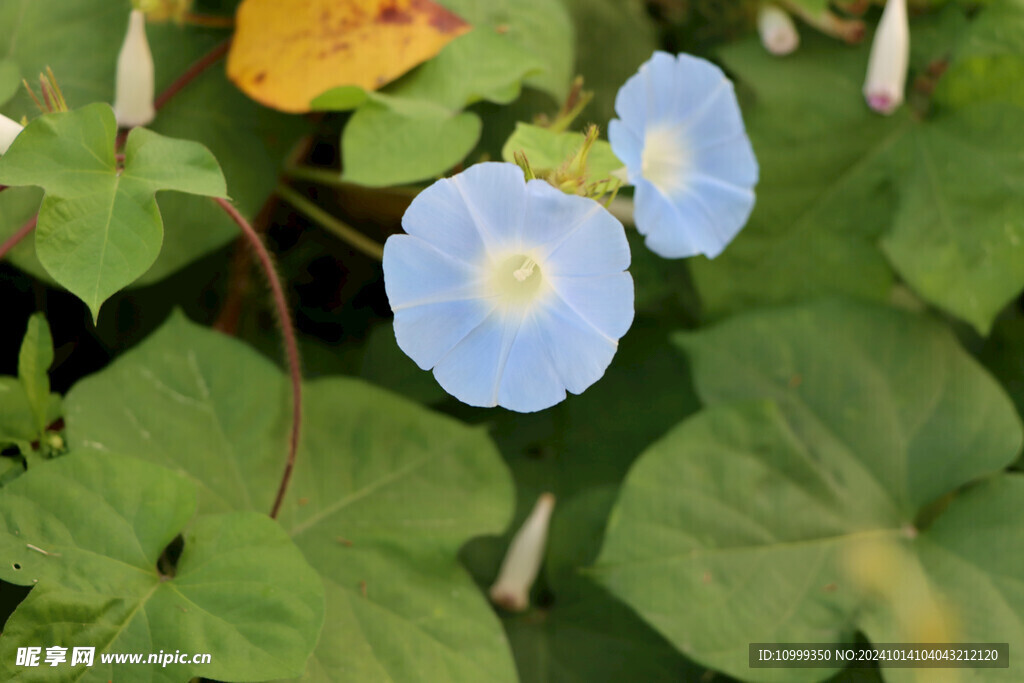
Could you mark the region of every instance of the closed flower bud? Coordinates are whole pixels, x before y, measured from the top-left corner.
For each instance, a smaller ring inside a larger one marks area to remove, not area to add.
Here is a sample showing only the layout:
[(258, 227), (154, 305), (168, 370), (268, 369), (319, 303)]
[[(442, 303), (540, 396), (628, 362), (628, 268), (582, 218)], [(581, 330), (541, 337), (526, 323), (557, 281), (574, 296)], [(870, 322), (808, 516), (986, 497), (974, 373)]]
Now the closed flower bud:
[(789, 14), (774, 4), (765, 3), (760, 6), (758, 14), (758, 29), (762, 44), (768, 52), (774, 55), (782, 56), (792, 53), (799, 46), (799, 34), (795, 25)]
[(130, 17), (127, 33), (118, 58), (115, 101), (114, 108), (118, 125), (125, 128), (148, 125), (156, 115), (153, 104), (155, 88), (154, 83), (154, 65), (145, 30), (145, 13), (140, 10), (132, 10)]
[(888, 115), (897, 109), (903, 102), (909, 60), (910, 40), (906, 0), (888, 0), (875, 35), (870, 55), (864, 89), (864, 95), (869, 106), (877, 112)]
[(23, 126), (11, 119), (3, 115), (0, 115), (0, 154), (5, 154), (10, 146), (23, 129)]
[(523, 611), (529, 606), (529, 593), (538, 573), (544, 554), (550, 518), (555, 504), (555, 496), (549, 492), (540, 496), (533, 510), (513, 539), (501, 567), (498, 578), (490, 590), (491, 600), (498, 605), (511, 611)]

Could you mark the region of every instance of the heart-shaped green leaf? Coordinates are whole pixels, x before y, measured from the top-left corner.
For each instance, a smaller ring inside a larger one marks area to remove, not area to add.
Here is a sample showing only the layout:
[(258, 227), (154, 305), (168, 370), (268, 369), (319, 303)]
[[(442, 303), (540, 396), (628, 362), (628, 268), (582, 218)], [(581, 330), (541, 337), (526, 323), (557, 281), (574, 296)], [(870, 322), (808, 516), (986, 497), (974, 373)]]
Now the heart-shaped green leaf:
[[(293, 480), (279, 520), (325, 581), (328, 617), (306, 681), (393, 680), (514, 681), (514, 667), (497, 618), (455, 557), (459, 547), (472, 536), (502, 532), (511, 514), (512, 490), (507, 470), (487, 435), (355, 379), (331, 378), (308, 383), (304, 392), (303, 437)], [(286, 378), (270, 362), (239, 342), (197, 326), (177, 314), (155, 334), (100, 373), (77, 384), (67, 396), (68, 441), (76, 448), (120, 451), (126, 448), (186, 474), (199, 486), (201, 511), (269, 510), (280, 478), (288, 443), (289, 404)]]
[(344, 179), (351, 182), (373, 187), (407, 183), (437, 175), (461, 161), (477, 142), (482, 123), (474, 113), (452, 111), (428, 102), (397, 100), (402, 106), (395, 107), (378, 95), (374, 100), (359, 108), (346, 126), (343, 145)]
[[(227, 181), (228, 193), (243, 214), (252, 220), (278, 182), (280, 164), (292, 144), (309, 128), (301, 117), (287, 116), (260, 106), (238, 91), (226, 78), (224, 64), (215, 61), (164, 104), (149, 129), (170, 137), (196, 141), (207, 147), (219, 161)], [(11, 0), (0, 3), (0, 52), (16, 61), (22, 76), (34, 83), (36, 75), (50, 66), (72, 108), (95, 102), (113, 102), (117, 56), (125, 34), (131, 3), (100, 0)], [(158, 201), (166, 232), (159, 258), (135, 284), (154, 283), (238, 236), (237, 226), (217, 207), (204, 198), (170, 192), (159, 195)], [(168, 23), (149, 23), (146, 28), (154, 58), (157, 92), (163, 92), (193, 64), (229, 37), (223, 30), (207, 30)], [(42, 194), (36, 188), (12, 188), (0, 194), (0, 241), (10, 236), (38, 212)], [(9, 254), (10, 261), (38, 278), (49, 279), (34, 253), (33, 240), (24, 240)], [(36, 117), (40, 114), (24, 90), (3, 107), (3, 113), (17, 120)]]
[(61, 284), (87, 303), (95, 319), (104, 300), (143, 274), (158, 257), (163, 238), (163, 224), (154, 193), (165, 190), (219, 197), (227, 196), (224, 179), (213, 155), (198, 143), (170, 139), (144, 129), (133, 129), (127, 139), (123, 169), (118, 168), (114, 150), (117, 127), (112, 109), (106, 104), (93, 104), (76, 111), (43, 115), (30, 123), (0, 160), (0, 183), (13, 186), (37, 185), (46, 191), (36, 227), (36, 251), (42, 265)]
[[(711, 407), (676, 428), (642, 455), (626, 480), (595, 571), (598, 579), (690, 657), (736, 676), (750, 678), (747, 647), (750, 642), (851, 642), (859, 629), (875, 642), (1010, 642), (1011, 649), (1024, 647), (1024, 601), (1020, 600), (1019, 568), (1024, 552), (1024, 477), (996, 473), (1015, 459), (1023, 441), (1020, 421), (1004, 393), (941, 325), (901, 312), (847, 302), (747, 314), (705, 331), (679, 337), (693, 361), (698, 392)], [(827, 669), (759, 671), (763, 680), (821, 680)], [(970, 680), (1011, 680), (1006, 669), (977, 669)], [(906, 681), (911, 669), (887, 669), (886, 680)]]
[[(317, 640), (324, 614), (323, 589), (319, 578), (281, 528), (266, 516), (250, 511), (200, 517), (185, 529), (196, 510), (196, 487), (185, 477), (140, 460), (104, 453), (73, 453), (35, 468), (7, 486), (0, 501), (0, 579), (34, 588), (9, 619), (0, 642), (0, 673), (10, 681), (31, 673), (51, 681), (139, 680), (183, 682), (197, 676), (228, 681), (251, 681), (300, 675)], [(15, 666), (16, 647), (41, 646), (96, 647), (93, 667), (64, 665), (33, 670)], [(101, 660), (100, 653), (141, 653), (146, 656), (160, 652), (211, 653), (211, 662), (202, 664), (128, 665), (120, 669)], [(184, 544), (173, 575), (162, 574), (157, 559), (184, 527)]]

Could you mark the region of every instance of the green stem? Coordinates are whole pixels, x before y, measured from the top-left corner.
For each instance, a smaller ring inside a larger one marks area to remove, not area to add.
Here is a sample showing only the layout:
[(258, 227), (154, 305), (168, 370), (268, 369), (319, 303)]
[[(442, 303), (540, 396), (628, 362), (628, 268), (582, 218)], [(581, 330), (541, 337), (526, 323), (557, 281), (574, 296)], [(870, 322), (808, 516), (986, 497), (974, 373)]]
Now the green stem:
[(421, 192), (424, 188), (412, 185), (369, 188), (343, 180), (339, 172), (335, 170), (320, 168), (298, 164), (287, 164), (284, 170), (284, 175), (291, 179), (305, 181), (329, 187), (344, 189), (357, 189), (368, 190), (396, 196), (413, 198)]
[(293, 179), (306, 181), (330, 187), (340, 187), (346, 185), (342, 180), (338, 171), (324, 168), (319, 168), (297, 164), (288, 164), (284, 170), (285, 175)]
[(309, 218), (359, 251), (370, 257), (380, 261), (383, 256), (383, 247), (377, 242), (362, 234), (324, 210), (298, 192), (283, 184), (278, 186), (277, 191), (280, 197), (291, 204)]

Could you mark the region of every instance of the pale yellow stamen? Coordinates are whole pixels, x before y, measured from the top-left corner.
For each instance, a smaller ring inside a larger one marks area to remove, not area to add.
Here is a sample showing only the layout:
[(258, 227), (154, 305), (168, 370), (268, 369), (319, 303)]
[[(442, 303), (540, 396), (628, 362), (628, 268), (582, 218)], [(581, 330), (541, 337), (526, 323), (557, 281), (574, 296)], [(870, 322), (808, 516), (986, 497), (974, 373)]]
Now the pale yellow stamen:
[(527, 257), (520, 268), (514, 271), (513, 275), (517, 281), (524, 282), (532, 275), (537, 264), (531, 257)]
[(532, 256), (520, 253), (508, 255), (495, 264), (490, 284), (493, 292), (501, 298), (506, 305), (522, 305), (530, 303), (543, 289), (543, 265), (535, 260)]

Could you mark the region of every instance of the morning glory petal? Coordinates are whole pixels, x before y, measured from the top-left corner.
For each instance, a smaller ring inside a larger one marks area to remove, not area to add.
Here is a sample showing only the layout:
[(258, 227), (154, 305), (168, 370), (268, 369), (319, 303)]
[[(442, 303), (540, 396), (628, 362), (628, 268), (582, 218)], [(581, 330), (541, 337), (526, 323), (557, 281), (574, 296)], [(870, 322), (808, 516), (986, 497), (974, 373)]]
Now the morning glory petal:
[(603, 375), (613, 358), (618, 346), (617, 340), (604, 334), (590, 323), (584, 320), (559, 297), (550, 297), (544, 306), (538, 308), (535, 314), (545, 346), (567, 390), (576, 394), (582, 393)]
[(749, 141), (745, 135), (721, 144), (696, 151), (696, 167), (700, 169), (695, 175), (705, 177), (738, 186), (753, 193), (753, 187), (758, 179), (759, 170)]
[(713, 147), (737, 138), (746, 139), (744, 123), (739, 109), (736, 105), (736, 100), (734, 91), (729, 81), (723, 81), (723, 86), (718, 89), (716, 95), (711, 96), (689, 116), (685, 120), (685, 124), (680, 127), (686, 131), (692, 149), (697, 150)]
[(475, 299), (422, 305), (396, 313), (394, 327), (398, 346), (424, 370), (430, 370), (449, 352), (471, 332), (479, 326), (496, 309), (496, 304), (486, 299)]
[(564, 385), (550, 358), (538, 319), (532, 314), (525, 317), (510, 351), (498, 395), (498, 402), (506, 408), (521, 412), (534, 412), (551, 406), (564, 400), (566, 396)]
[(544, 256), (548, 272), (552, 277), (605, 275), (620, 272), (628, 268), (631, 258), (628, 241), (620, 222), (598, 204), (588, 199), (593, 208), (565, 233), (560, 241), (547, 245), (551, 250)]
[[(698, 218), (700, 222), (696, 230), (693, 223), (684, 219), (680, 211), (680, 207), (646, 180), (641, 179), (636, 186), (634, 218), (639, 230), (640, 225), (646, 226), (646, 231), (641, 231), (645, 236), (645, 245), (655, 253), (665, 258), (681, 258), (693, 256), (702, 253), (697, 243), (699, 230), (705, 227), (703, 216)], [(686, 215), (692, 220), (697, 211), (695, 207), (690, 206)], [(688, 225), (690, 229), (676, 229), (680, 225)]]
[(641, 155), (643, 146), (642, 138), (636, 133), (627, 127), (619, 119), (614, 119), (609, 122), (608, 131), (608, 136), (610, 143), (618, 158), (626, 167), (630, 183), (635, 185), (640, 175), (642, 159)]
[(551, 284), (557, 295), (580, 317), (606, 336), (615, 339), (622, 337), (632, 324), (633, 318), (632, 303), (634, 299), (634, 286), (632, 278), (629, 273), (620, 273), (594, 277), (551, 277)]
[(466, 404), (479, 407), (492, 407), (497, 405), (500, 384), (510, 352), (523, 318), (522, 313), (507, 314), (501, 311), (495, 311), (467, 335), (438, 362), (434, 369), (434, 376), (445, 390)]
[(609, 125), (609, 137), (613, 151), (627, 167), (627, 175), (636, 188), (634, 218), (638, 231), (646, 237), (646, 246), (665, 258), (678, 258), (702, 254), (713, 257), (720, 253), (748, 220), (754, 201), (753, 189), (758, 179), (758, 165), (745, 130), (734, 89), (720, 69), (707, 61), (684, 54), (675, 57), (657, 51), (620, 90), (615, 101), (618, 118)]
[(447, 179), (435, 183), (421, 192), (407, 209), (402, 220), (403, 229), (409, 234), (425, 241), (444, 253), (471, 264), (480, 264), (486, 260), (486, 247), (472, 216), (456, 186)]
[[(631, 259), (623, 225), (596, 201), (563, 193), (541, 180), (526, 182), (521, 170), (513, 164), (487, 163), (436, 184), (414, 199), (402, 222), (409, 235), (393, 235), (386, 242), (383, 261), (385, 286), (395, 317), (396, 338), (401, 349), (423, 369), (431, 369), (443, 389), (467, 404), (485, 407), (499, 405), (522, 412), (541, 410), (564, 399), (567, 392), (579, 393), (602, 377), (633, 317), (633, 288), (631, 276), (625, 270)], [(449, 213), (454, 225), (444, 224)]]
[[(647, 120), (647, 100), (644, 79), (641, 73), (638, 73), (628, 79), (617, 93), (614, 106), (616, 114), (620, 117), (619, 122), (623, 127), (628, 129), (642, 140), (644, 128)], [(622, 156), (616, 151), (618, 158), (625, 161)]]
[(654, 53), (650, 59), (640, 68), (641, 72), (640, 82), (646, 103), (646, 121), (648, 125), (669, 113), (677, 106), (678, 92), (675, 88), (666, 86), (671, 86), (675, 79), (676, 64), (673, 56), (661, 51)]
[(521, 170), (514, 164), (489, 162), (474, 165), (465, 171), (443, 182), (451, 183), (461, 197), (489, 253), (493, 254), (521, 247), (520, 234), (526, 202), (525, 180)]
[(534, 179), (527, 182), (527, 203), (520, 235), (523, 244), (528, 244), (540, 249), (538, 253), (546, 255), (562, 242), (585, 221), (593, 218), (601, 209), (600, 205), (593, 201), (584, 197), (568, 195), (542, 180)]
[(385, 280), (385, 288), (392, 310), (398, 310), (424, 304), (483, 297), (485, 293), (480, 283), (484, 276), (480, 269), (450, 256), (417, 237), (406, 235), (398, 235), (386, 242), (383, 259), (385, 266), (393, 275)]
[(701, 245), (701, 251), (711, 259), (720, 254), (748, 220), (754, 206), (754, 195), (752, 190), (705, 177), (698, 177), (693, 184), (694, 206), (704, 215), (708, 229), (699, 233), (705, 238)]
[(672, 72), (671, 90), (676, 96), (672, 108), (662, 113), (676, 120), (699, 120), (713, 113), (721, 115), (720, 102), (735, 105), (735, 97), (732, 85), (721, 69), (707, 60), (686, 54), (680, 54), (675, 57)]

